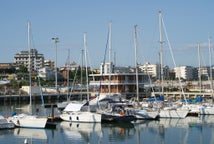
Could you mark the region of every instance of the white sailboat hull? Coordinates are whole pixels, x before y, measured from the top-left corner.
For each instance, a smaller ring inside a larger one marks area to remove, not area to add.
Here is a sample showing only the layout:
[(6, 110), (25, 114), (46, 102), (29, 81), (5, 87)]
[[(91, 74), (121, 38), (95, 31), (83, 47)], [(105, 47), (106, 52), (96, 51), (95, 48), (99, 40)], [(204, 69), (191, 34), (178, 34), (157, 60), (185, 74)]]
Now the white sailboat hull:
[(137, 119), (155, 119), (159, 116), (159, 112), (157, 111), (151, 111), (145, 110), (141, 110), (135, 109), (137, 110), (133, 110), (134, 114)]
[(45, 126), (47, 122), (48, 118), (44, 117), (39, 117), (35, 115), (19, 114), (17, 115), (16, 115), (10, 118), (10, 120), (17, 126), (15, 127), (31, 128), (45, 128)]
[(214, 106), (212, 105), (210, 106), (202, 106), (200, 109), (200, 114), (203, 115), (214, 115)]
[(201, 107), (202, 109), (202, 105), (196, 104), (186, 104), (182, 106), (182, 110), (183, 109), (189, 110), (189, 114), (199, 114), (200, 112)]
[(189, 111), (190, 110), (186, 110), (174, 109), (161, 109), (159, 115), (160, 118), (185, 118), (187, 115)]
[(94, 123), (97, 122), (101, 122), (101, 114), (91, 112), (87, 111), (75, 111), (73, 112), (65, 112), (60, 115), (60, 118), (65, 121), (76, 122), (90, 122)]

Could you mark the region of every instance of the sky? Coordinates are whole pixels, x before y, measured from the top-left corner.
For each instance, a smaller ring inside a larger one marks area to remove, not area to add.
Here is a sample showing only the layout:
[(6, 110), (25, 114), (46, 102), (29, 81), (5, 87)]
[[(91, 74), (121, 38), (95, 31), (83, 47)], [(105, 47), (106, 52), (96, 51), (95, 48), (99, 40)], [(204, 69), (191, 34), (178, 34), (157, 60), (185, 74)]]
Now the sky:
[[(31, 48), (37, 49), (39, 53), (44, 54), (44, 58), (55, 61), (56, 49), (55, 45), (51, 39), (54, 37), (59, 37), (59, 43), (57, 43), (57, 65), (62, 66), (67, 62), (69, 54), (71, 60), (81, 65), (81, 51), (84, 47), (83, 35), (86, 33), (86, 38), (88, 57), (87, 64), (93, 68), (99, 68), (100, 63), (105, 59), (109, 62), (109, 55), (104, 53), (107, 46), (109, 27), (109, 23), (112, 22), (111, 37), (111, 53), (112, 51), (111, 61), (115, 62), (116, 66), (135, 66), (134, 37), (134, 25), (137, 25), (137, 59), (138, 63), (143, 64), (147, 62), (154, 63), (158, 63), (160, 47), (159, 39), (159, 11), (161, 11), (164, 24), (162, 31), (163, 39), (163, 64), (169, 65), (172, 68), (183, 65), (198, 66), (198, 55), (196, 45), (199, 42), (201, 51), (201, 65), (209, 65), (209, 58), (208, 39), (210, 36), (211, 47), (213, 50), (212, 42), (214, 42), (214, 15), (213, 0), (200, 1), (192, 0), (163, 0), (159, 1), (155, 0), (15, 0), (1, 1), (0, 10), (0, 63), (14, 62), (14, 55), (23, 50), (28, 50), (28, 37), (27, 24), (29, 20), (31, 24)], [(175, 64), (172, 61), (174, 56)]]

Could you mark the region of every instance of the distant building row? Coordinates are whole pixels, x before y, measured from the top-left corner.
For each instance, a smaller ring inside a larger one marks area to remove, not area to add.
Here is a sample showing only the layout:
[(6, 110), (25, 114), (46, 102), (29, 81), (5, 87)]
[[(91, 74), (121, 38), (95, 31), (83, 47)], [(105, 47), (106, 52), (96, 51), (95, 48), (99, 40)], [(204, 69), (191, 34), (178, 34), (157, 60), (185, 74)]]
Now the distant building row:
[[(31, 70), (34, 71), (38, 70), (39, 72), (39, 76), (45, 79), (54, 79), (54, 73), (55, 73), (54, 69), (55, 65), (54, 66), (54, 61), (49, 60), (45, 60), (44, 55), (39, 53), (36, 49), (31, 49), (29, 53), (29, 51), (22, 51), (19, 53), (15, 54), (14, 59), (14, 64), (16, 67), (20, 66), (24, 66), (28, 68), (29, 71), (29, 62), (31, 62)], [(213, 77), (214, 73), (209, 67), (203, 67), (199, 69), (191, 66), (181, 66), (177, 67), (172, 70), (169, 70), (169, 68), (167, 65), (163, 65), (163, 78), (166, 79), (172, 79), (172, 80), (180, 77), (181, 78), (185, 80), (196, 80), (199, 78), (199, 74), (202, 78), (203, 79), (208, 79), (211, 75), (211, 71)], [(150, 75), (152, 80), (156, 80), (161, 79), (161, 65), (159, 64), (151, 64), (147, 62), (148, 63), (146, 63), (142, 65), (138, 65), (138, 69), (140, 73), (141, 72), (145, 74)], [(121, 72), (125, 73), (129, 72), (134, 69), (130, 67), (120, 67), (110, 66), (107, 62), (103, 68), (103, 69), (100, 68), (101, 71), (106, 72), (112, 71), (117, 72)], [(68, 67), (72, 70), (73, 70), (81, 66), (73, 62), (68, 65), (70, 66), (63, 66), (58, 70), (65, 71)], [(0, 69), (8, 67), (12, 65), (12, 64), (11, 64), (4, 63), (0, 64)], [(62, 77), (66, 77), (66, 72), (64, 74), (65, 76)]]

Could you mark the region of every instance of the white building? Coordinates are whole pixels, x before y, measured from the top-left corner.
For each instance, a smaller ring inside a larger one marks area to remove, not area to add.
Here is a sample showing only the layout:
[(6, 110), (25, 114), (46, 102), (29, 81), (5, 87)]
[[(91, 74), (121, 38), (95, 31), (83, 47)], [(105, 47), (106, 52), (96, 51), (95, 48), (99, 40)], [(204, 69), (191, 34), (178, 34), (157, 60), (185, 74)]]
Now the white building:
[(106, 62), (104, 66), (104, 63), (101, 63), (100, 66), (100, 73), (102, 74), (106, 74), (113, 73), (114, 69), (114, 66), (112, 62), (110, 63), (111, 62)]
[(44, 62), (44, 66), (47, 67), (51, 68), (52, 69), (56, 68), (55, 67), (55, 65), (54, 61), (50, 60), (45, 60)]
[(191, 66), (180, 66), (175, 68), (174, 67), (175, 73), (175, 77), (178, 78), (179, 78), (179, 77), (184, 79), (187, 80), (192, 80), (193, 78), (193, 67)]
[(159, 78), (160, 74), (159, 76), (160, 69), (160, 65), (156, 64), (151, 64), (147, 62), (148, 63), (146, 63), (143, 65), (139, 66), (139, 67), (142, 71), (143, 72), (148, 74), (152, 76), (152, 77)]
[[(66, 64), (60, 67), (60, 71), (64, 69), (66, 69), (67, 71), (67, 69), (71, 71), (73, 71), (81, 67), (80, 65), (75, 62), (69, 62), (71, 63), (66, 63)], [(83, 69), (85, 69), (85, 65), (84, 67), (82, 66)], [(88, 69), (89, 69), (89, 68), (88, 67)]]
[(27, 67), (29, 71), (29, 62), (31, 62), (31, 70), (33, 71), (37, 71), (35, 70), (43, 67), (44, 67), (44, 58), (43, 54), (39, 54), (37, 50), (35, 49), (31, 49), (30, 52), (30, 61), (29, 58), (29, 51), (22, 51), (19, 53), (15, 54), (14, 58), (14, 62), (17, 66), (21, 66), (19, 65)]
[[(146, 63), (143, 65), (142, 65), (138, 67), (142, 70), (141, 71), (147, 74), (152, 76), (153, 78), (160, 79), (161, 68), (160, 64), (151, 64), (147, 62), (148, 63)], [(169, 67), (167, 65), (163, 65), (163, 75), (164, 79), (168, 77), (169, 75)]]
[(39, 77), (43, 78), (45, 80), (54, 80), (55, 78), (55, 73), (51, 68), (47, 67), (42, 67), (44, 68), (41, 68), (38, 70), (39, 74), (38, 72)]

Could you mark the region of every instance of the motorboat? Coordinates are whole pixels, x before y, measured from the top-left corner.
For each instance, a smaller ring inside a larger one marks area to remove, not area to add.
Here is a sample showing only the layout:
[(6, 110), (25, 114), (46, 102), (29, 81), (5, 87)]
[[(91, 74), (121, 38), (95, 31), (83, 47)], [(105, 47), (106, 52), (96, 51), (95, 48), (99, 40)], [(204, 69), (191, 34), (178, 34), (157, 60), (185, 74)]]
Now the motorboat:
[(0, 129), (10, 129), (15, 127), (14, 123), (10, 121), (6, 118), (4, 116), (0, 115)]

